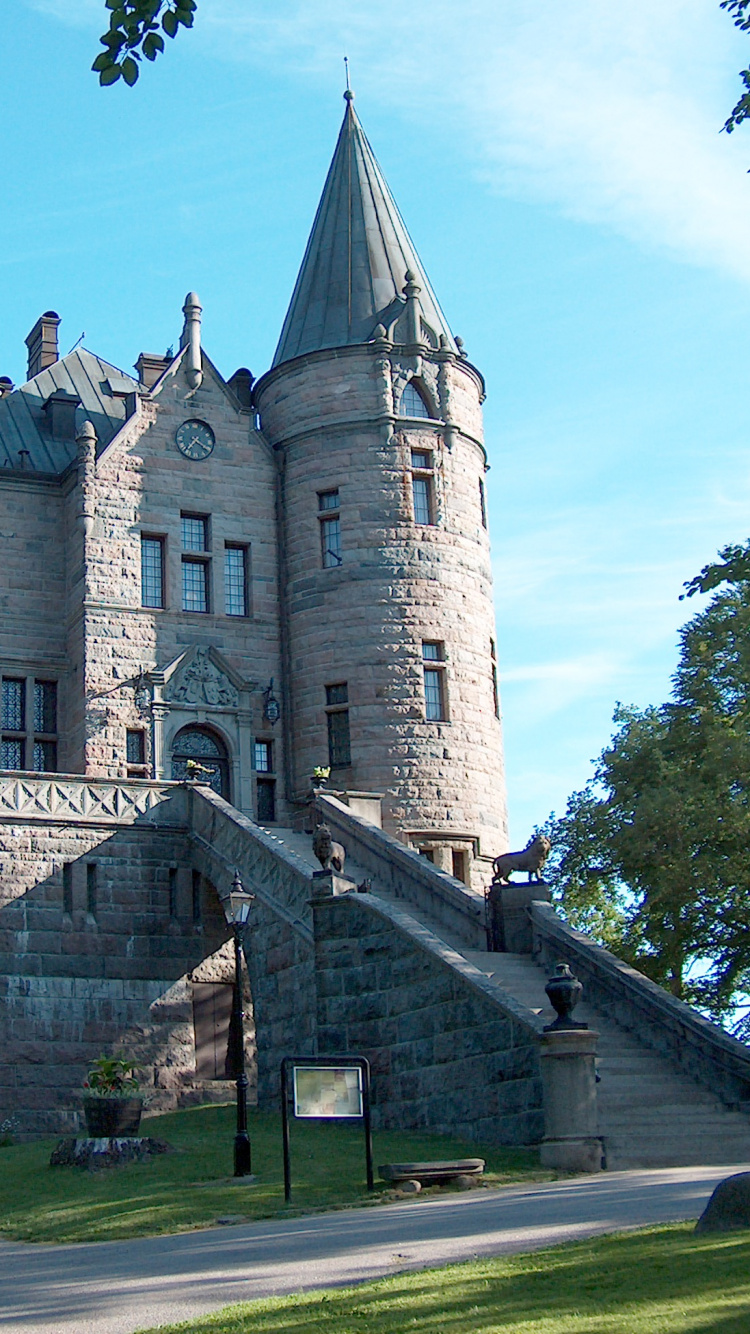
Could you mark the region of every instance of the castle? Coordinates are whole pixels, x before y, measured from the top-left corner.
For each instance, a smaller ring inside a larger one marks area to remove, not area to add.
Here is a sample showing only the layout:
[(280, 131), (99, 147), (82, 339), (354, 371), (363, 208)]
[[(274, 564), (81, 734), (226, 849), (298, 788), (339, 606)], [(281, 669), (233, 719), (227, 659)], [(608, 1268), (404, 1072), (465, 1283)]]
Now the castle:
[(140, 354), (134, 379), (83, 347), (59, 357), (56, 312), (43, 313), (28, 337), (28, 382), (18, 388), (0, 378), (0, 528), (3, 532), (0, 637), (2, 692), (0, 771), (158, 781), (200, 776), (248, 817), (271, 829), (297, 823), (316, 770), (330, 768), (329, 784), (350, 805), (470, 887), (484, 887), (493, 859), (506, 845), (506, 819), (482, 428), (483, 379), (449, 328), (347, 94), (344, 121), (271, 369), (256, 381), (242, 368), (225, 381), (201, 345), (201, 303), (189, 293), (177, 355)]

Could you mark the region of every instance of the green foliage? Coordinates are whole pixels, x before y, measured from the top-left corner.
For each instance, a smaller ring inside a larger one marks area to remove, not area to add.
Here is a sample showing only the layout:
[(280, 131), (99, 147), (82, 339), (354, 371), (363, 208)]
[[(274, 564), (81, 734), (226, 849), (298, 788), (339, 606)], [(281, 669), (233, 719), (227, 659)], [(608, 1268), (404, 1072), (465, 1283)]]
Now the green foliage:
[(139, 76), (139, 63), (143, 57), (152, 62), (166, 48), (161, 32), (173, 39), (181, 26), (187, 28), (193, 26), (197, 0), (105, 0), (106, 7), (110, 12), (109, 28), (99, 40), (104, 48), (93, 62), (92, 69), (99, 74), (99, 83), (104, 86), (112, 85), (121, 78), (130, 86), (135, 84)]
[(700, 573), (684, 585), (686, 593), (681, 596), (681, 600), (699, 593), (710, 592), (724, 582), (736, 583), (750, 581), (750, 540), (742, 546), (729, 545), (721, 549), (719, 553), (720, 560), (704, 566)]
[[(570, 798), (564, 817), (547, 823), (559, 891), (568, 918), (684, 1000), (699, 1006), (719, 1022), (733, 1014), (750, 989), (750, 751), (750, 549), (724, 548), (721, 565), (707, 566), (698, 578), (708, 589), (729, 582), (680, 632), (680, 659), (673, 681), (673, 701), (645, 710), (619, 707), (615, 714), (616, 732), (598, 760), (594, 780)], [(750, 1015), (734, 1021), (738, 1037), (750, 1034)]]
[(134, 1073), (136, 1067), (126, 1058), (101, 1056), (93, 1062), (84, 1085), (89, 1093), (104, 1097), (131, 1097), (138, 1093), (140, 1085)]
[(178, 1325), (160, 1326), (158, 1334), (303, 1334), (748, 1334), (750, 1302), (750, 1233), (695, 1236), (690, 1225), (680, 1224), (606, 1236), (522, 1255), (486, 1258), (438, 1269), (399, 1273), (377, 1282), (245, 1303)]
[[(293, 1200), (289, 1206), (284, 1203), (282, 1142), (279, 1112), (248, 1112), (254, 1180), (232, 1178), (236, 1110), (234, 1105), (204, 1107), (144, 1119), (140, 1133), (167, 1141), (176, 1150), (139, 1163), (93, 1173), (73, 1167), (50, 1168), (49, 1161), (56, 1139), (4, 1147), (0, 1167), (0, 1236), (34, 1242), (92, 1242), (179, 1232), (212, 1225), (221, 1215), (234, 1214), (250, 1220), (290, 1216), (353, 1205), (378, 1205), (394, 1198), (387, 1184), (378, 1182), (372, 1194), (366, 1190), (362, 1126), (296, 1121), (291, 1126)], [(488, 1184), (498, 1186), (550, 1180), (556, 1174), (539, 1166), (538, 1151), (471, 1144), (458, 1138), (407, 1131), (375, 1131), (375, 1163), (484, 1156)], [(448, 1188), (429, 1188), (408, 1202), (416, 1207)]]
[[(732, 133), (734, 129), (750, 116), (750, 69), (745, 69), (739, 73), (745, 89), (744, 94), (740, 97), (723, 127), (727, 133)], [(733, 19), (735, 26), (744, 32), (750, 31), (750, 0), (721, 0), (721, 8), (727, 11)]]

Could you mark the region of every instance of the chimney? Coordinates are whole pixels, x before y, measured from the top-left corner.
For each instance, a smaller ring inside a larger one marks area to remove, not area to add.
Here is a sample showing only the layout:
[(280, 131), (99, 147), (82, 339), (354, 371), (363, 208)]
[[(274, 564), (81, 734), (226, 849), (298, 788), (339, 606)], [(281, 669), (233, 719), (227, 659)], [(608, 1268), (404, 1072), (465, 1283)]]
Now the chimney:
[(141, 352), (135, 365), (139, 377), (139, 381), (145, 388), (150, 390), (157, 382), (172, 363), (173, 357), (169, 355), (162, 356)]
[(6, 376), (0, 376), (0, 399), (12, 393), (14, 388), (12, 380)]
[(248, 369), (243, 367), (236, 370), (227, 383), (230, 389), (234, 392), (242, 407), (248, 409), (252, 409), (252, 389), (254, 377)]
[(28, 363), (27, 378), (30, 380), (59, 359), (57, 331), (60, 323), (60, 318), (55, 311), (47, 311), (38, 320), (25, 341), (28, 351)]
[(46, 413), (52, 437), (56, 439), (63, 439), (72, 440), (76, 438), (75, 413), (81, 399), (75, 394), (62, 389), (57, 389), (48, 398), (41, 409)]

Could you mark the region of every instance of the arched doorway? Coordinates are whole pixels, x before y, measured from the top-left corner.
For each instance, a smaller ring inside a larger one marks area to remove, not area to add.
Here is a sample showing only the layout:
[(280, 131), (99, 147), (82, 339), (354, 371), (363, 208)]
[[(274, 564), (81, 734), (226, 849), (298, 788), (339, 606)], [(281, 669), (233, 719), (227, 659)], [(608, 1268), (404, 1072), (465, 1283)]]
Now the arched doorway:
[(188, 761), (192, 760), (210, 773), (197, 772), (195, 776), (227, 800), (230, 800), (229, 763), (226, 747), (216, 734), (202, 727), (196, 726), (187, 726), (177, 733), (172, 746), (172, 780), (183, 781), (190, 776), (187, 766)]

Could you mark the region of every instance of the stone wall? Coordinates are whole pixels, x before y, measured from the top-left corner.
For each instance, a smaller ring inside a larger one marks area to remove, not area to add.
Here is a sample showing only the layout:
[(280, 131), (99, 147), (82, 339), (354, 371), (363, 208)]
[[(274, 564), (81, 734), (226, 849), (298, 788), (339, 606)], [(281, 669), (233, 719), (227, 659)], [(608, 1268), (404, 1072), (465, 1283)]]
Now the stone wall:
[[(420, 834), (438, 831), (445, 846), (467, 855), (467, 879), (479, 887), (486, 880), (491, 858), (507, 845), (501, 728), (493, 697), (491, 647), (496, 637), (488, 534), (482, 523), (479, 484), (485, 473), (478, 374), (451, 353), (410, 353), (371, 345), (310, 354), (279, 366), (262, 379), (256, 391), (264, 432), (283, 458), (282, 534), (295, 796), (302, 801), (313, 766), (327, 763), (326, 686), (347, 682), (352, 765), (333, 771), (332, 784), (383, 793), (383, 827), (418, 846)], [(442, 644), (446, 710), (443, 722), (425, 718), (422, 641)], [(335, 489), (339, 492), (342, 562), (337, 568), (322, 568), (318, 495)], [(417, 373), (440, 405), (443, 421), (408, 421), (393, 415), (402, 387), (410, 373)], [(434, 524), (415, 524), (412, 497), (411, 450), (428, 451), (433, 465)]]
[(319, 1054), (347, 1053), (366, 1056), (371, 1062), (374, 1124), (383, 1128), (409, 1128), (456, 1134), (490, 1143), (536, 1144), (543, 1135), (542, 1093), (538, 1044), (539, 1020), (402, 910), (367, 893), (313, 901)]
[(485, 906), (483, 894), (471, 890), (384, 831), (354, 816), (350, 810), (333, 795), (319, 792), (316, 799), (316, 815), (330, 827), (334, 839), (343, 845), (349, 857), (365, 870), (372, 879), (372, 888), (403, 901), (404, 905), (426, 913), (430, 920), (443, 930), (447, 939), (474, 950), (482, 950), (486, 948)]
[[(184, 802), (186, 823), (190, 831), (190, 855), (193, 863), (220, 888), (222, 895), (230, 891), (235, 869), (239, 870), (244, 887), (256, 896), (245, 938), (245, 953), (250, 977), (256, 1032), (258, 1104), (273, 1108), (278, 1105), (280, 1062), (288, 1054), (312, 1054), (315, 1049), (315, 997), (313, 941), (310, 903), (313, 869), (271, 833), (259, 827), (207, 788), (191, 788), (176, 792), (173, 804)], [(155, 819), (165, 813), (156, 810)]]
[(79, 1090), (91, 1060), (105, 1051), (124, 1050), (138, 1065), (152, 1110), (164, 1110), (186, 1102), (227, 1096), (225, 1085), (196, 1081), (190, 974), (212, 955), (211, 976), (232, 980), (231, 964), (215, 955), (229, 934), (216, 891), (207, 877), (195, 882), (190, 846), (167, 801), (161, 807), (162, 826), (151, 823), (149, 797), (163, 795), (155, 785), (105, 785), (60, 779), (7, 779), (0, 789), (0, 926), (0, 1118), (18, 1116), (24, 1133), (75, 1130)]

